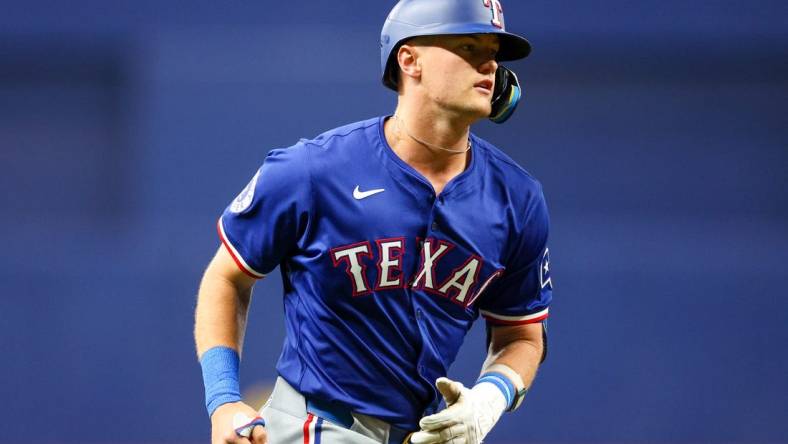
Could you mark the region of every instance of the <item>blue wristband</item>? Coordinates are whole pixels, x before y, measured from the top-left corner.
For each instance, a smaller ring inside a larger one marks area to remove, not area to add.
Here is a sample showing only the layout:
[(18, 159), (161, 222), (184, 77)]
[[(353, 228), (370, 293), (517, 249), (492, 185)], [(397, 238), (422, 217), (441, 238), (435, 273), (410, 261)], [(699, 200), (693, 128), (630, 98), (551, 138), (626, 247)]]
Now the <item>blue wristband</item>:
[(221, 346), (216, 346), (204, 352), (200, 360), (205, 390), (205, 401), (207, 410), (210, 417), (217, 408), (223, 404), (240, 401), (239, 368), (240, 359), (238, 353), (232, 348)]
[(496, 372), (490, 372), (482, 375), (476, 382), (477, 385), (484, 382), (491, 383), (497, 387), (503, 394), (506, 400), (507, 410), (511, 408), (517, 395), (516, 389), (514, 385), (507, 377), (500, 373)]

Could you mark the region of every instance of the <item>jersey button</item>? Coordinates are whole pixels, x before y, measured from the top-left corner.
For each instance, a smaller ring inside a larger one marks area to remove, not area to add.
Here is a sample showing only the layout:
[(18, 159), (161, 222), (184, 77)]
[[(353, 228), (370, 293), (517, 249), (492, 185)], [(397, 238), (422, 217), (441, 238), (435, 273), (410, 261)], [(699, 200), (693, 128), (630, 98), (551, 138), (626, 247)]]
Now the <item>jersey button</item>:
[(422, 311), (421, 309), (417, 309), (416, 313), (416, 317), (417, 319), (421, 319), (422, 317)]
[(433, 221), (431, 227), (432, 231), (438, 231), (439, 229), (439, 224), (438, 226), (437, 222)]

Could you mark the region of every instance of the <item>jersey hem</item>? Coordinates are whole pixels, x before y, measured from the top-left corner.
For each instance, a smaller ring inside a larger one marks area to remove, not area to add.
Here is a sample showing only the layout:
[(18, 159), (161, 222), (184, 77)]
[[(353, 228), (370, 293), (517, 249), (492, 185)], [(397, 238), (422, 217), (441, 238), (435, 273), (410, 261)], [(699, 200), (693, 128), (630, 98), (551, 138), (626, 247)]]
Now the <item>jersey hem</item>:
[(249, 266), (242, 257), (229, 240), (225, 234), (221, 216), (217, 222), (217, 230), (222, 243), (228, 251), (236, 264), (242, 272), (253, 278), (258, 279), (264, 278), (266, 275), (258, 272)]
[(480, 314), (484, 317), (487, 322), (496, 325), (522, 325), (540, 322), (547, 318), (549, 314), (549, 308), (545, 308), (544, 310), (532, 314), (521, 316), (509, 316), (496, 314), (488, 311), (480, 310)]

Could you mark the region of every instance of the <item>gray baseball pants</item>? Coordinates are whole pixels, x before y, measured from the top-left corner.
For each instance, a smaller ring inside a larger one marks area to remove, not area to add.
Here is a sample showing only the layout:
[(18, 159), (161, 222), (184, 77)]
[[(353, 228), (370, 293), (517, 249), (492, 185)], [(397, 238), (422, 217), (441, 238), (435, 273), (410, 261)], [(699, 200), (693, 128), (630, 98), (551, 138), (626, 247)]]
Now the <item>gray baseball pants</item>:
[(278, 376), (273, 393), (260, 412), (266, 423), (269, 444), (280, 444), (402, 444), (407, 438), (407, 433), (373, 417), (333, 408), (324, 408), (327, 404), (316, 403), (306, 399), (283, 379)]

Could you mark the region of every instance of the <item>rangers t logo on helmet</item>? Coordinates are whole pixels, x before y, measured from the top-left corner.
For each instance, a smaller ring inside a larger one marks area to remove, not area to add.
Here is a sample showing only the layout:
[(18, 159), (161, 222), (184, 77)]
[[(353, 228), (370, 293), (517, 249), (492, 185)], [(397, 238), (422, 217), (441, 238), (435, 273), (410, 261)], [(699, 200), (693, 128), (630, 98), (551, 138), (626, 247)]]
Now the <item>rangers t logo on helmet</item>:
[(484, 6), (491, 8), (492, 12), (492, 18), (491, 23), (498, 28), (505, 29), (503, 17), (503, 10), (501, 2), (498, 0), (483, 0)]

